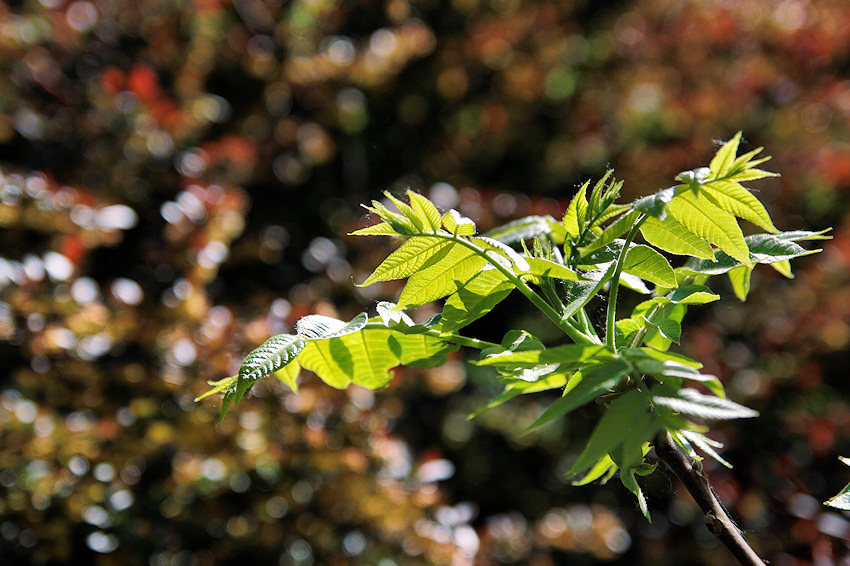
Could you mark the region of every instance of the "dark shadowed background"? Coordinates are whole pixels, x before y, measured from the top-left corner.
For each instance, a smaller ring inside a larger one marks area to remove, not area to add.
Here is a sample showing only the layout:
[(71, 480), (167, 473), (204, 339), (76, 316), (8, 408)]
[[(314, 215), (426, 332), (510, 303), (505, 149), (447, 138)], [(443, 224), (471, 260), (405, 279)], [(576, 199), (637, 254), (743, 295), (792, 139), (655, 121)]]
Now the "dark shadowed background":
[[(273, 378), (264, 381), (217, 427), (218, 398), (194, 403), (208, 381), (235, 374), (244, 354), (310, 312), (350, 317), (399, 291), (393, 284), (355, 287), (392, 247), (384, 240), (344, 236), (367, 221), (359, 204), (411, 186), (489, 228), (527, 213), (560, 215), (579, 184), (614, 168), (627, 201), (671, 184), (677, 172), (705, 165), (720, 141), (744, 131), (744, 151), (763, 145), (780, 177), (754, 184), (780, 230), (836, 228), (823, 253), (796, 261), (794, 281), (759, 268), (746, 305), (731, 297), (691, 312), (681, 347), (722, 379), (734, 399), (760, 410), (760, 418), (716, 427), (733, 471), (707, 462), (707, 472), (757, 550), (775, 566), (850, 564), (848, 517), (820, 505), (850, 480), (837, 455), (850, 455), (850, 285), (850, 126), (850, 6), (842, 0), (601, 2), (522, 0), (148, 0), (21, 0), (0, 3), (0, 562), (12, 565), (84, 564), (133, 566), (280, 565), (729, 565), (730, 557), (707, 530), (690, 498), (663, 470), (645, 481), (653, 522), (644, 522), (631, 495), (619, 484), (574, 488), (564, 475), (593, 425), (591, 410), (519, 437), (551, 397), (517, 400), (470, 422), (465, 418), (499, 389), (491, 374), (465, 365), (462, 355), (435, 371), (399, 369), (386, 391), (333, 390), (304, 374), (297, 397)], [(523, 301), (510, 299), (469, 331), (493, 341), (515, 325), (546, 336), (547, 323), (523, 314)]]

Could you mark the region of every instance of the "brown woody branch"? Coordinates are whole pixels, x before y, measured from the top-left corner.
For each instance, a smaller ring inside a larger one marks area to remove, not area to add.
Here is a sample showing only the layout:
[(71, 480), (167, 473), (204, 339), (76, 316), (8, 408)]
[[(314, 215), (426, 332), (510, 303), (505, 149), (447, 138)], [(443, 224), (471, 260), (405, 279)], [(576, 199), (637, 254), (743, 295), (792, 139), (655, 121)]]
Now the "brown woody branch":
[(680, 450), (668, 432), (665, 432), (657, 438), (655, 447), (658, 458), (666, 463), (690, 493), (704, 514), (706, 525), (712, 533), (722, 541), (740, 563), (745, 566), (764, 566), (764, 562), (746, 541), (742, 533), (731, 519), (706, 478), (693, 464), (692, 460)]

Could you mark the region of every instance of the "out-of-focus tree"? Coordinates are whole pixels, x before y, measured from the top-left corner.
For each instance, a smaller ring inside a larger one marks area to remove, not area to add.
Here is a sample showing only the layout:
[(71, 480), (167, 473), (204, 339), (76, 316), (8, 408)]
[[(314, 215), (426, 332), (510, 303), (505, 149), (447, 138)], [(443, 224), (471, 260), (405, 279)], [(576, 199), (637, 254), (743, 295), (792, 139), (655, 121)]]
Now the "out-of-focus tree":
[[(252, 559), (261, 563), (433, 563), (470, 560), (489, 563), (616, 560), (632, 563), (717, 563), (725, 555), (679, 543), (705, 531), (693, 510), (661, 481), (649, 491), (650, 503), (672, 511), (673, 521), (638, 527), (631, 504), (602, 493), (579, 497), (561, 478), (582, 431), (553, 427), (519, 439), (514, 434), (540, 410), (533, 402), (469, 425), (464, 416), (491, 393), (459, 359), (441, 372), (400, 373), (391, 396), (349, 392), (311, 397), (308, 377), (297, 400), (257, 391), (244, 417), (210, 431), (214, 412), (190, 403), (208, 375), (233, 375), (243, 354), (308, 313), (353, 315), (378, 298), (351, 290), (385, 250), (363, 249), (341, 235), (359, 224), (358, 205), (389, 189), (412, 186), (488, 227), (528, 213), (562, 213), (577, 184), (613, 166), (632, 195), (653, 191), (714, 153), (707, 141), (743, 130), (751, 144), (767, 146), (784, 177), (760, 196), (778, 223), (788, 228), (837, 226), (821, 258), (804, 263), (793, 286), (764, 274), (754, 276), (751, 302), (717, 318), (707, 309), (683, 346), (764, 416), (749, 428), (721, 431), (743, 481), (709, 468), (722, 494), (740, 510), (742, 526), (769, 533), (757, 542), (776, 563), (793, 564), (842, 555), (847, 520), (816, 505), (847, 482), (836, 455), (846, 451), (847, 393), (842, 377), (850, 331), (845, 190), (850, 183), (848, 6), (837, 0), (762, 2), (553, 3), (493, 0), (347, 2), (332, 1), (154, 2), (27, 0), (0, 5), (0, 356), (6, 369), (0, 383), (0, 531), (3, 561), (131, 563)], [(464, 387), (468, 394), (447, 402), (443, 394)]]

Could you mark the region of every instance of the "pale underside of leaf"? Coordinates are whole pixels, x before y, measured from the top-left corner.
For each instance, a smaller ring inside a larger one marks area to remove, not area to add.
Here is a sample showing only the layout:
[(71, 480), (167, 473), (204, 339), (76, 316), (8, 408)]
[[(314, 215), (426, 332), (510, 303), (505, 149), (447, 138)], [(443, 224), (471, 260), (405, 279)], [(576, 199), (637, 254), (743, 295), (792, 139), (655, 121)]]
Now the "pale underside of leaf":
[(709, 395), (705, 395), (693, 389), (685, 389), (678, 390), (676, 397), (664, 396), (653, 396), (652, 400), (654, 404), (666, 407), (678, 413), (708, 420), (722, 420), (744, 418), (751, 418), (757, 416), (758, 412), (727, 399)]

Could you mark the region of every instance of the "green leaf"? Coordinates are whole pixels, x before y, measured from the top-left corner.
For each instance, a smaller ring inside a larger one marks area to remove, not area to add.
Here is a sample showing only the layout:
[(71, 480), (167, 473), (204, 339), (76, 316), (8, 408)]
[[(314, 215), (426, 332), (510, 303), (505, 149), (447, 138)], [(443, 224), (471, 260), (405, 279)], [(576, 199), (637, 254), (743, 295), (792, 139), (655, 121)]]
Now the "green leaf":
[(643, 412), (647, 410), (648, 406), (647, 399), (644, 393), (638, 390), (631, 390), (611, 402), (594, 430), (585, 448), (567, 474), (571, 475), (583, 472), (604, 455), (609, 453), (624, 440), (624, 433), (629, 430), (630, 424)]
[(686, 191), (680, 193), (668, 204), (667, 209), (671, 215), (688, 229), (702, 239), (715, 245), (735, 259), (744, 264), (750, 264), (748, 248), (740, 228), (734, 216), (714, 204), (707, 198), (699, 198), (692, 193)]
[(561, 280), (567, 280), (576, 281), (582, 279), (582, 276), (578, 273), (561, 264), (555, 262), (544, 258), (533, 257), (526, 260), (529, 266), (527, 273), (535, 277), (544, 277)]
[(681, 336), (681, 326), (679, 321), (668, 319), (662, 319), (654, 321), (649, 321), (644, 317), (645, 324), (656, 328), (663, 337), (677, 344), (679, 344)]
[(595, 463), (583, 478), (572, 482), (572, 485), (577, 486), (582, 486), (598, 479), (604, 475), (606, 476), (601, 483), (604, 484), (615, 474), (618, 468), (610, 456), (606, 454)]
[(298, 336), (305, 340), (333, 338), (331, 337), (342, 336), (360, 330), (365, 327), (368, 319), (366, 313), (360, 313), (351, 321), (347, 323), (333, 318), (321, 315), (307, 315), (301, 318), (296, 324), (296, 328)]
[(630, 230), (640, 215), (639, 211), (632, 211), (623, 216), (606, 228), (603, 231), (598, 237), (587, 245), (577, 250), (583, 257), (606, 246)]
[(411, 220), (402, 214), (398, 214), (389, 210), (380, 202), (373, 200), (371, 207), (363, 205), (366, 209), (373, 213), (378, 215), (381, 219), (392, 227), (396, 234), (401, 235), (411, 235), (417, 233), (417, 228)]
[(714, 178), (720, 178), (727, 175), (732, 169), (736, 156), (740, 140), (743, 133), (739, 131), (735, 136), (721, 147), (711, 161), (709, 166)]
[(569, 281), (564, 283), (565, 292), (564, 301), (564, 310), (562, 314), (562, 318), (568, 318), (585, 306), (595, 295), (601, 287), (603, 283), (602, 281), (579, 281), (571, 282)]
[(222, 404), (222, 408), (219, 422), (223, 419), (231, 404), (238, 404), (243, 397), (250, 389), (256, 381), (279, 370), (297, 356), (305, 347), (305, 341), (300, 337), (287, 334), (280, 334), (270, 338), (263, 344), (248, 354), (241, 364), (238, 375), (238, 379), (226, 390)]
[(733, 466), (721, 456), (715, 449), (719, 449), (723, 447), (722, 443), (713, 440), (696, 431), (686, 430), (681, 430), (677, 433), (703, 452), (707, 455), (726, 467), (731, 469)]
[(788, 260), (807, 255), (817, 253), (821, 250), (807, 250), (788, 237), (783, 237), (784, 232), (779, 234), (755, 234), (747, 237), (746, 239), (753, 261), (760, 263), (773, 263)]
[(563, 396), (550, 405), (523, 433), (523, 435), (539, 427), (584, 405), (602, 395), (610, 392), (631, 369), (630, 365), (622, 359), (615, 359), (604, 363), (595, 365), (583, 370), (571, 379)]
[(430, 200), (418, 193), (408, 189), (407, 194), (411, 207), (417, 218), (421, 219), (424, 225), (434, 232), (440, 230), (442, 223), (441, 215), (437, 208)]
[(664, 362), (672, 362), (686, 366), (697, 370), (702, 368), (703, 364), (686, 356), (676, 353), (668, 352), (646, 347), (623, 350), (620, 353), (627, 358), (635, 362), (645, 358), (649, 358)]
[(479, 361), (473, 363), (480, 366), (492, 366), (505, 365), (531, 367), (540, 364), (558, 363), (567, 365), (590, 360), (597, 361), (611, 360), (614, 356), (613, 352), (603, 345), (589, 344), (568, 344), (544, 350), (534, 350), (516, 351), (504, 350), (500, 352), (496, 352)]
[(392, 377), (389, 370), (401, 364), (411, 365), (421, 361), (427, 366), (445, 363), (447, 353), (457, 348), (427, 334), (409, 334), (383, 326), (365, 328), (356, 332), (328, 339), (310, 341), (300, 354), (298, 360), (301, 366), (316, 373), (324, 382), (333, 387), (341, 389), (353, 383), (372, 389), (378, 389), (388, 384)]
[(372, 225), (349, 233), (348, 235), (357, 236), (375, 235), (384, 236), (396, 236), (405, 235), (400, 233), (390, 224), (383, 221)]
[(517, 243), (542, 236), (547, 236), (553, 232), (553, 225), (555, 221), (551, 216), (527, 216), (508, 223), (488, 232), (484, 235), (488, 237), (502, 242), (509, 245)]
[(720, 299), (720, 296), (710, 291), (709, 288), (703, 285), (688, 285), (680, 287), (672, 292), (667, 298), (671, 302), (675, 304), (681, 303), (684, 304), (706, 304)]
[(745, 265), (740, 265), (730, 270), (729, 270), (727, 274), (729, 278), (735, 294), (738, 299), (742, 301), (745, 301), (749, 292), (751, 279), (752, 267)]
[(376, 310), (384, 325), (390, 328), (402, 327), (409, 328), (416, 326), (413, 320), (405, 313), (396, 309), (397, 304), (387, 301), (380, 301), (376, 306)]
[(579, 189), (570, 204), (563, 218), (563, 224), (570, 238), (576, 241), (579, 237), (584, 226), (588, 209), (588, 203), (586, 195), (587, 189), (589, 185), (589, 180)]
[(411, 306), (421, 305), (447, 296), (456, 292), (488, 265), (488, 261), (472, 250), (460, 244), (456, 244), (443, 249), (443, 253), (433, 254), (424, 262), (420, 265), (416, 272), (410, 275), (398, 301), (397, 309), (407, 308)]
[(710, 244), (689, 230), (669, 214), (662, 220), (649, 216), (641, 226), (640, 230), (645, 240), (656, 247), (674, 254), (691, 256), (705, 259), (714, 260), (714, 252)]
[[(609, 169), (601, 179), (599, 179), (592, 190), (589, 204), (588, 217), (594, 217), (604, 208), (603, 199), (603, 191), (606, 185), (606, 181), (613, 175), (613, 169)], [(608, 191), (604, 191), (607, 196)], [(612, 182), (611, 185), (616, 184)]]
[(488, 313), (500, 302), (506, 298), (514, 288), (513, 284), (507, 280), (504, 274), (495, 269), (484, 269), (470, 279), (453, 294), (448, 297), (443, 308), (442, 330), (446, 332), (453, 332), (467, 325)]
[(272, 374), (279, 380), (290, 388), (294, 393), (298, 393), (297, 381), (298, 375), (299, 377), (301, 367), (296, 358)]
[(564, 386), (567, 382), (567, 374), (558, 372), (560, 373), (552, 373), (536, 381), (532, 382), (522, 380), (512, 381), (506, 385), (502, 393), (495, 397), (486, 404), (468, 416), (471, 420), (486, 411), (496, 407), (520, 395), (540, 392), (555, 389)]
[(676, 354), (658, 352), (646, 349), (631, 349), (620, 352), (632, 362), (640, 373), (653, 376), (661, 382), (676, 390), (681, 388), (683, 380), (689, 380), (703, 384), (713, 393), (719, 397), (725, 398), (725, 392), (721, 382), (715, 375), (703, 374), (698, 371), (701, 364), (683, 356)]
[(380, 281), (386, 281), (408, 277), (420, 270), (424, 264), (436, 256), (441, 257), (448, 253), (448, 250), (457, 244), (451, 241), (437, 238), (419, 237), (412, 237), (404, 242), (401, 246), (389, 255), (359, 287), (364, 287)]
[(651, 518), (645, 497), (635, 478), (635, 470), (629, 469), (621, 473), (620, 477), (623, 484), (626, 487), (636, 496), (639, 508), (644, 517), (651, 523)]
[(771, 233), (780, 232), (774, 225), (762, 203), (750, 192), (738, 183), (730, 180), (720, 180), (718, 181), (709, 181), (703, 185), (701, 194), (707, 197), (716, 205), (726, 211), (740, 218), (747, 220)]
[(239, 376), (234, 376), (228, 377), (215, 381), (208, 381), (207, 384), (213, 388), (194, 398), (194, 401), (197, 402), (216, 394), (225, 392), (228, 389), (235, 383)]
[(452, 234), (459, 236), (470, 236), (475, 234), (476, 230), (476, 224), (470, 219), (463, 216), (455, 210), (451, 209), (442, 216), (442, 224), (445, 229)]
[(674, 270), (662, 255), (650, 247), (643, 245), (635, 245), (628, 250), (623, 267), (623, 271), (666, 288), (674, 288), (678, 286)]
[(702, 394), (694, 389), (686, 388), (676, 391), (674, 396), (669, 388), (662, 386), (656, 386), (652, 391), (652, 401), (654, 405), (666, 407), (677, 413), (709, 420), (725, 420), (743, 418), (750, 418), (758, 416), (758, 412), (725, 398)]
[[(388, 190), (384, 192), (385, 197), (391, 201), (398, 208), (402, 214), (408, 218), (415, 227), (418, 233), (427, 232), (426, 227), (429, 223), (427, 217), (423, 217), (417, 214), (415, 210), (409, 205), (392, 195)], [(408, 195), (412, 193), (412, 191), (408, 191)]]
[[(632, 318), (640, 320), (640, 314), (654, 321), (668, 319), (676, 322), (681, 323), (687, 310), (687, 305), (682, 303), (676, 304), (669, 304), (658, 306), (654, 303), (654, 298), (639, 304), (633, 311)], [(667, 350), (673, 341), (662, 335), (657, 328), (651, 327), (647, 333), (643, 340), (646, 345), (661, 351)], [(654, 308), (655, 310), (654, 314), (651, 313)]]

